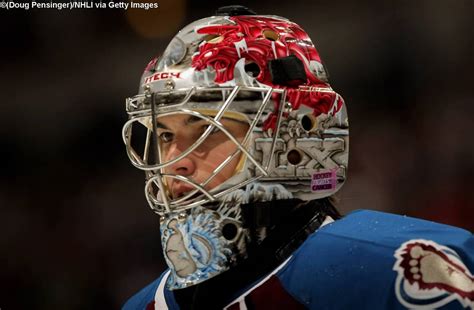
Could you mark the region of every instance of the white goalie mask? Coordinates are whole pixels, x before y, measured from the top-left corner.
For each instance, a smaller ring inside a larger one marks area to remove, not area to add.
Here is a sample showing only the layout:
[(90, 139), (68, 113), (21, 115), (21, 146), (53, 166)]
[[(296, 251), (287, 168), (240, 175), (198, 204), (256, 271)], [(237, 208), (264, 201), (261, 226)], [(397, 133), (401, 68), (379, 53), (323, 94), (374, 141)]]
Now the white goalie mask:
[(160, 217), (160, 227), (165, 258), (171, 270), (167, 285), (171, 289), (179, 289), (202, 282), (227, 270), (245, 257), (249, 234), (243, 223), (241, 205), (274, 200), (296, 198), (307, 200), (323, 198), (334, 194), (345, 183), (348, 158), (348, 121), (344, 101), (330, 86), (319, 55), (308, 36), (299, 26), (283, 18), (274, 16), (243, 15), (239, 16), (214, 16), (197, 21), (185, 27), (173, 39), (162, 56), (151, 61), (146, 68), (141, 80), (139, 94), (126, 100), (126, 108), (129, 118), (123, 128), (123, 137), (129, 158), (134, 166), (146, 173), (145, 195), (151, 207)]

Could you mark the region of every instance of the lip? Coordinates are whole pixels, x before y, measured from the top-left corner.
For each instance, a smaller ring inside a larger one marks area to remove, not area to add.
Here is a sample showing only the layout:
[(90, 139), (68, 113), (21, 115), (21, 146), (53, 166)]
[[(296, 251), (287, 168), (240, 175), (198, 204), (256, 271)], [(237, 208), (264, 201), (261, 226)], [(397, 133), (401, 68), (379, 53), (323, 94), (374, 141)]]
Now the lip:
[(173, 199), (177, 199), (182, 197), (186, 195), (185, 194), (193, 190), (195, 188), (194, 187), (190, 185), (183, 182), (177, 181), (176, 181), (172, 183), (171, 188), (171, 192)]

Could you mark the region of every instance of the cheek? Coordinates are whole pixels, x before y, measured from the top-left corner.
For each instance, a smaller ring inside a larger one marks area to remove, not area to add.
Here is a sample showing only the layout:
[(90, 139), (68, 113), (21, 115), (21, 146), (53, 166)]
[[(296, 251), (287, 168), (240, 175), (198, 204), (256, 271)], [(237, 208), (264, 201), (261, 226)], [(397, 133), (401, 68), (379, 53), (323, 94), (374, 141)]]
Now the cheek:
[[(225, 160), (232, 154), (237, 150), (237, 146), (233, 142), (229, 141), (222, 144), (217, 147), (211, 152), (207, 154), (206, 158), (201, 161), (202, 167), (202, 172), (210, 175), (214, 169), (215, 169)], [(222, 169), (216, 177), (214, 177), (210, 184), (220, 183), (224, 181), (232, 176), (239, 161), (241, 156), (239, 153), (235, 158)]]
[(226, 142), (221, 143), (212, 148), (212, 150), (207, 152), (206, 153), (204, 161), (205, 161), (213, 165), (217, 166), (229, 156), (234, 153), (237, 149), (237, 147), (234, 143), (230, 141), (226, 141)]

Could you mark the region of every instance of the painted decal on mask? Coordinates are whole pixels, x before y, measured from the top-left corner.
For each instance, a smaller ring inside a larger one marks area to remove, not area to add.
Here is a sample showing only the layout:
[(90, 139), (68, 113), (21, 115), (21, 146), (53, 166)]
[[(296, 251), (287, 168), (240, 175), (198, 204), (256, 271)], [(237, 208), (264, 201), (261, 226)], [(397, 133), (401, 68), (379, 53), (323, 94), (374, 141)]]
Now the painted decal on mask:
[[(212, 74), (212, 83), (224, 86), (233, 85), (261, 86), (287, 89), (286, 99), (295, 111), (302, 105), (313, 108), (315, 117), (322, 113), (335, 114), (340, 110), (344, 103), (343, 99), (333, 91), (327, 83), (327, 76), (319, 54), (307, 34), (296, 24), (279, 18), (259, 16), (235, 16), (230, 18), (234, 24), (213, 24), (195, 28), (196, 34), (214, 36), (219, 40), (202, 41), (192, 58), (192, 65), (199, 79), (203, 77), (207, 78)], [(269, 67), (269, 59), (283, 58), (293, 54), (303, 63), (306, 76), (306, 81), (298, 88), (273, 84), (273, 79)], [(265, 129), (274, 128), (272, 118), (276, 118), (279, 99), (279, 94), (275, 94), (273, 98), (275, 102), (275, 114), (271, 114), (269, 119), (265, 120)], [(255, 73), (247, 74), (245, 68), (248, 64), (259, 68)]]
[(397, 299), (405, 306), (412, 309), (429, 309), (441, 307), (452, 302), (459, 302), (465, 307), (474, 307), (474, 277), (455, 251), (449, 248), (428, 240), (417, 239), (405, 242), (396, 251), (394, 256), (398, 259), (392, 269), (398, 273), (395, 289)]
[(145, 84), (158, 80), (162, 80), (172, 78), (179, 79), (181, 73), (179, 72), (158, 72), (146, 78), (145, 79), (144, 84)]
[(160, 226), (163, 249), (166, 261), (171, 270), (171, 273), (167, 284), (168, 288), (175, 289), (183, 288), (189, 285), (198, 283), (208, 279), (220, 273), (224, 270), (228, 269), (228, 262), (232, 252), (229, 244), (222, 235), (221, 230), (221, 222), (218, 216), (215, 212), (199, 207), (192, 210), (191, 214), (181, 217), (177, 214), (173, 214), (166, 220)]
[(144, 72), (148, 72), (153, 70), (156, 66), (158, 61), (158, 57), (154, 58), (147, 64), (147, 65), (144, 70)]
[(320, 191), (328, 190), (332, 190), (336, 188), (337, 180), (336, 169), (333, 169), (329, 170), (323, 171), (316, 173), (314, 173), (312, 177), (311, 184), (311, 189), (313, 192)]

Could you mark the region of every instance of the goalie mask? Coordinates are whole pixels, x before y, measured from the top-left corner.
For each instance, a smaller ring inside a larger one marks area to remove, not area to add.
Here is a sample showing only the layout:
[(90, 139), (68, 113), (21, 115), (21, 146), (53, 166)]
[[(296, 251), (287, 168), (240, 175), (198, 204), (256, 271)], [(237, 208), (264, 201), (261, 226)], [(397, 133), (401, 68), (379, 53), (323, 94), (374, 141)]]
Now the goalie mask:
[(129, 158), (134, 166), (146, 173), (145, 195), (151, 207), (160, 217), (160, 229), (165, 259), (171, 270), (167, 284), (169, 289), (182, 288), (199, 283), (223, 272), (245, 258), (250, 234), (243, 222), (241, 206), (260, 202), (295, 198), (306, 200), (323, 198), (334, 194), (343, 184), (346, 178), (348, 155), (348, 122), (344, 101), (329, 85), (326, 72), (319, 55), (307, 34), (296, 24), (278, 16), (259, 16), (241, 6), (219, 9), (217, 16), (201, 19), (185, 27), (172, 40), (161, 57), (152, 60), (145, 69), (140, 84), (139, 94), (127, 99), (126, 106), (129, 119), (123, 128), (123, 137)]

